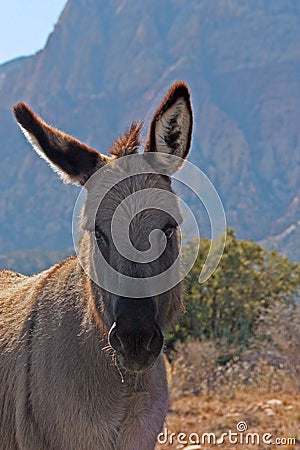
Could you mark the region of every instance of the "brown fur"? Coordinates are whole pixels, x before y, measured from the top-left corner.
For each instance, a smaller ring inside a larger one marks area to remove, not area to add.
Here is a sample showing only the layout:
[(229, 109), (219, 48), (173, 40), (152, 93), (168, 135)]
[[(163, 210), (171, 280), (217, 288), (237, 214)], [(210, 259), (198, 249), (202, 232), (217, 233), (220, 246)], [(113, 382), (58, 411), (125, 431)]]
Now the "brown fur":
[(135, 153), (137, 153), (139, 148), (141, 144), (140, 131), (143, 125), (143, 122), (132, 122), (129, 131), (124, 134), (124, 135), (114, 142), (113, 148), (109, 150), (109, 153), (117, 157), (121, 157)]
[[(152, 366), (143, 371), (132, 371), (124, 369), (118, 362), (117, 354), (108, 343), (108, 333), (114, 320), (112, 303), (120, 301), (93, 283), (81, 267), (78, 257), (65, 260), (45, 271), (30, 277), (7, 271), (0, 272), (0, 450), (153, 450), (166, 414), (168, 397), (165, 365), (163, 355), (159, 355)], [(110, 159), (88, 148), (74, 139), (48, 126), (24, 104), (19, 104), (15, 109), (17, 120), (28, 138), (38, 150), (65, 179), (81, 184), (98, 168), (117, 157), (136, 152), (139, 144), (139, 132), (141, 125), (133, 125), (129, 133), (116, 143)], [(181, 284), (154, 299), (158, 306), (157, 323), (162, 330), (171, 324), (182, 305)], [(111, 192), (114, 200), (140, 189), (154, 185), (171, 191), (170, 182), (166, 177), (149, 175), (127, 180)], [(137, 247), (142, 247), (152, 227), (163, 227), (166, 216), (146, 211), (138, 217), (133, 225), (133, 239)], [(174, 96), (187, 102), (187, 111), (190, 106), (187, 87), (182, 83), (171, 90), (160, 108), (160, 112), (168, 102), (174, 105)], [(81, 257), (91, 264), (95, 240), (87, 227), (81, 245)], [(113, 209), (113, 201), (100, 207), (104, 219), (98, 218), (96, 224), (109, 236), (109, 217)], [(170, 265), (178, 247), (178, 235), (174, 233), (162, 265)], [(152, 275), (158, 268), (152, 262), (142, 269)], [(125, 266), (125, 272), (143, 270), (135, 265)], [(124, 263), (116, 255), (113, 261), (120, 270)], [(88, 214), (88, 203), (97, 194), (89, 192), (85, 213)], [(148, 308), (151, 300), (139, 300), (141, 307)], [(137, 305), (132, 299), (125, 300), (125, 304)], [(168, 140), (168, 127), (162, 126)], [(179, 148), (172, 135), (173, 148)], [(191, 117), (185, 116), (181, 120), (192, 121)], [(148, 322), (151, 318), (144, 317), (145, 328)], [(183, 147), (182, 154), (186, 156), (188, 149)], [(185, 114), (180, 105), (178, 114)], [(191, 141), (184, 136), (182, 141)]]

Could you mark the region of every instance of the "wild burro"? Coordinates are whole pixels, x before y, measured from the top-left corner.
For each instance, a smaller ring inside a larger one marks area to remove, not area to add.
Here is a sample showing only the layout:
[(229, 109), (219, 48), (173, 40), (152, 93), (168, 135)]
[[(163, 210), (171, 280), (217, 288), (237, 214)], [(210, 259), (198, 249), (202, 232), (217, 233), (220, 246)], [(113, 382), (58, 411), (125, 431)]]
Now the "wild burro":
[[(79, 256), (67, 259), (41, 273), (30, 277), (4, 270), (0, 274), (0, 450), (110, 450), (152, 450), (162, 427), (167, 409), (168, 393), (164, 360), (162, 355), (163, 333), (173, 322), (182, 305), (181, 283), (157, 295), (146, 293), (144, 298), (134, 298), (110, 292), (90, 277), (80, 261), (85, 261), (86, 268), (94, 265), (95, 249), (100, 249), (106, 260), (117, 271), (135, 279), (149, 277), (170, 266), (178, 254), (179, 244), (178, 223), (165, 211), (146, 210), (135, 216), (130, 238), (134, 247), (143, 252), (151, 230), (161, 230), (165, 235), (166, 246), (159, 258), (146, 264), (132, 261), (119, 254), (112, 240), (110, 224), (115, 209), (124, 198), (132, 193), (153, 187), (172, 193), (170, 176), (150, 173), (128, 177), (108, 192), (108, 197), (101, 202), (92, 227), (88, 207), (83, 208), (82, 221), (84, 229)], [(100, 169), (107, 165), (113, 173), (115, 161), (139, 152), (141, 124), (133, 123), (129, 132), (116, 141), (108, 156), (101, 154), (68, 135), (49, 126), (24, 103), (18, 103), (14, 109), (15, 116), (26, 137), (35, 149), (66, 182), (87, 186), (90, 178)], [(186, 159), (190, 147), (192, 127), (192, 113), (189, 91), (184, 82), (177, 82), (172, 86), (153, 117), (144, 152), (160, 152)], [(99, 184), (93, 182), (87, 190), (87, 201), (97, 199)]]

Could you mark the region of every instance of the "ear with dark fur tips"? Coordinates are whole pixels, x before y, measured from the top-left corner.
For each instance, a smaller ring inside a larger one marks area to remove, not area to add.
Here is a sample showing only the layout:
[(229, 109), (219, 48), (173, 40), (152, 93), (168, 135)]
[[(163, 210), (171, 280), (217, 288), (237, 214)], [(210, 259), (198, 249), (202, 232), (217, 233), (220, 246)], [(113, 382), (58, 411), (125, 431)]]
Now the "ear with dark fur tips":
[(170, 154), (177, 156), (183, 159), (187, 157), (190, 148), (191, 142), (193, 120), (189, 89), (184, 82), (180, 81), (174, 84), (169, 90), (166, 96), (155, 113), (151, 123), (148, 139), (146, 144), (145, 151), (150, 152), (158, 152)]
[(20, 101), (14, 108), (14, 113), (17, 121), (25, 136), (39, 155), (45, 159), (50, 165), (61, 177), (66, 182), (70, 182), (81, 185), (84, 185), (87, 180), (94, 172), (105, 164), (109, 159), (105, 156), (100, 154), (79, 141), (68, 135), (48, 125), (26, 105)]

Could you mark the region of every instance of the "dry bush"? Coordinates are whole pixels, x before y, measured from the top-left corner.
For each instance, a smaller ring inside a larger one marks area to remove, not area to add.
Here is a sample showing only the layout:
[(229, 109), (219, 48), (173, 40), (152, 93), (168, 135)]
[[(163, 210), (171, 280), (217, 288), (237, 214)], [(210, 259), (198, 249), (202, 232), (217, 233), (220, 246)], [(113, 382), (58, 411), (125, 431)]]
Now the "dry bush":
[[(270, 433), (275, 437), (295, 437), (295, 444), (276, 446), (233, 445), (227, 442), (219, 446), (224, 450), (249, 450), (255, 448), (281, 448), (297, 450), (300, 445), (300, 347), (300, 317), (299, 308), (287, 309), (275, 304), (271, 313), (262, 318), (256, 337), (252, 338), (247, 348), (218, 345), (211, 341), (202, 342), (196, 341), (176, 345), (171, 364), (170, 408), (165, 425), (170, 433), (183, 433), (214, 433), (218, 436), (229, 430), (236, 431), (236, 426), (239, 421), (246, 421), (250, 433)], [(190, 446), (179, 444), (175, 439), (173, 444), (157, 445), (158, 450), (185, 449), (206, 449), (218, 447), (213, 445)]]
[(261, 323), (256, 336), (252, 338), (247, 348), (217, 344), (212, 341), (201, 342), (194, 341), (183, 344), (178, 342), (173, 353), (172, 370), (172, 395), (176, 397), (184, 395), (195, 395), (217, 393), (232, 393), (237, 389), (246, 389), (250, 386), (266, 390), (268, 392), (281, 392), (300, 391), (300, 314), (299, 307), (287, 309), (278, 304), (272, 308), (272, 312), (261, 319)]

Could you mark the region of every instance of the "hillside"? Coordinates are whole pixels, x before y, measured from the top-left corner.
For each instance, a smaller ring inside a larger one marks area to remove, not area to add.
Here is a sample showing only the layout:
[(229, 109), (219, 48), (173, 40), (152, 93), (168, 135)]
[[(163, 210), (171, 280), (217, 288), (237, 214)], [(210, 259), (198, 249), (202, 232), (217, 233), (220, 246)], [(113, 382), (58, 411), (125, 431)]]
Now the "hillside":
[(11, 111), (13, 104), (21, 100), (27, 102), (50, 123), (72, 134), (104, 152), (134, 118), (144, 118), (149, 121), (154, 108), (171, 83), (177, 79), (184, 79), (191, 89), (195, 113), (192, 159), (214, 182), (225, 205), (229, 226), (235, 228), (239, 237), (256, 239), (277, 247), (295, 259), (300, 259), (300, 251), (293, 241), (299, 235), (300, 201), (300, 5), (298, 1), (234, 0), (192, 0), (188, 2), (174, 0), (137, 2), (133, 0), (69, 0), (45, 48), (33, 56), (16, 60), (0, 66), (0, 153), (2, 169), (0, 207), (0, 252), (5, 253), (20, 249), (38, 248), (63, 249), (71, 247), (71, 222), (73, 206), (78, 190), (74, 187), (62, 185), (40, 159), (30, 150), (13, 119)]
[(18, 250), (2, 255), (0, 253), (0, 270), (3, 269), (11, 270), (27, 275), (31, 275), (42, 271), (49, 268), (49, 267), (70, 256), (73, 256), (74, 252), (74, 249), (64, 250), (51, 250), (39, 248), (38, 249), (22, 250)]

